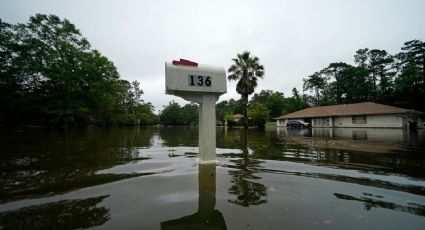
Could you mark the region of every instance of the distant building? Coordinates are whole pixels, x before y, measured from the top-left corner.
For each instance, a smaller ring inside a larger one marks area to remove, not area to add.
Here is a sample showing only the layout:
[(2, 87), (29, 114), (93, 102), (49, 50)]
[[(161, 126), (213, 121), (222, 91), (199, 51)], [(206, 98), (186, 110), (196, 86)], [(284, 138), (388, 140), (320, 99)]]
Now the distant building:
[(233, 120), (236, 122), (238, 122), (242, 120), (244, 116), (245, 115), (239, 114), (234, 114), (233, 116)]
[[(225, 116), (225, 120), (224, 125), (227, 126), (238, 126), (243, 125), (243, 121), (244, 115), (242, 114), (234, 114), (232, 115), (227, 115)], [(255, 125), (253, 123), (253, 121), (249, 116), (248, 118), (248, 122), (249, 126)]]
[(354, 128), (358, 127), (365, 128), (425, 128), (425, 113), (417, 111), (370, 102), (362, 102), (364, 103), (347, 104), (317, 107), (309, 108), (275, 118), (278, 126), (286, 126), (287, 120), (302, 120), (310, 123), (313, 128), (326, 127), (332, 127), (336, 128), (341, 127), (347, 127)]
[[(244, 116), (245, 115), (239, 114), (233, 114), (235, 115), (230, 115), (226, 116), (225, 120), (224, 125), (227, 126), (230, 124), (233, 126), (233, 125), (238, 125), (236, 124), (241, 123)], [(230, 121), (231, 123), (229, 123)], [(233, 123), (234, 121), (234, 124)]]

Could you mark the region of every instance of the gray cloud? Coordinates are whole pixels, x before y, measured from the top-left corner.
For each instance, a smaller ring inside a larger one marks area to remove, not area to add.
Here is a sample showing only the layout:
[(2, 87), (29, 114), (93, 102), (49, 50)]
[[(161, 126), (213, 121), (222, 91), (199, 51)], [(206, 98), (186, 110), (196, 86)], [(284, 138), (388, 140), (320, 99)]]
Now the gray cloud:
[[(241, 1), (198, 1), (194, 0), (164, 1), (117, 1), (93, 0), (65, 1), (47, 0), (41, 1), (5, 0), (0, 2), (0, 13), (2, 20), (12, 23), (26, 22), (29, 16), (37, 13), (54, 14), (68, 19), (76, 25), (96, 49), (113, 61), (124, 79), (140, 81), (145, 94), (144, 99), (153, 103), (158, 111), (173, 98), (180, 103), (185, 103), (176, 97), (165, 95), (164, 84), (164, 62), (180, 58), (187, 58), (198, 62), (228, 67), (237, 53), (247, 49), (259, 57), (266, 70), (265, 78), (259, 82), (258, 90), (269, 89), (280, 91), (290, 96), (292, 87), (301, 88), (303, 78), (335, 61), (353, 62), (353, 55), (357, 49), (366, 47), (384, 49), (391, 53), (398, 52), (404, 41), (415, 39), (425, 40), (425, 1), (418, 0), (402, 1), (370, 1), (366, 0), (346, 1)], [(228, 93), (221, 99), (238, 98), (234, 83), (228, 83)]]

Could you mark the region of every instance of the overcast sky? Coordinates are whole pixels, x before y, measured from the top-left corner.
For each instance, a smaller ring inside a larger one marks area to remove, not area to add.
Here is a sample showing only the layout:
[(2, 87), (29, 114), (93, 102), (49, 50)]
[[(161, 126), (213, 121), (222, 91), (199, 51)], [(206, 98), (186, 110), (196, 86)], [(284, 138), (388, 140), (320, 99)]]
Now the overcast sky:
[[(260, 80), (256, 93), (265, 88), (281, 92), (290, 97), (293, 86), (302, 91), (302, 79), (334, 62), (341, 61), (352, 64), (355, 51), (366, 47), (386, 50), (392, 54), (399, 52), (404, 42), (415, 39), (425, 40), (425, 0), (388, 0), (384, 1), (364, 0), (354, 0), (268, 1), (226, 0), (222, 1), (202, 0), (137, 1), (77, 0), (68, 1), (48, 0), (31, 1), (27, 0), (0, 0), (0, 18), (4, 21), (15, 24), (27, 22), (29, 17), (37, 13), (54, 14), (70, 20), (82, 33), (97, 50), (114, 62), (122, 78), (129, 80), (138, 80), (144, 92), (143, 99), (152, 103), (159, 110), (172, 99), (183, 105), (185, 101), (174, 96), (165, 95), (164, 62), (182, 58), (193, 60), (199, 63), (222, 66), (228, 68), (236, 54), (246, 50), (258, 57), (265, 68), (264, 80)], [(235, 90), (235, 83), (228, 83), (228, 93), (222, 96), (220, 100), (240, 97)]]

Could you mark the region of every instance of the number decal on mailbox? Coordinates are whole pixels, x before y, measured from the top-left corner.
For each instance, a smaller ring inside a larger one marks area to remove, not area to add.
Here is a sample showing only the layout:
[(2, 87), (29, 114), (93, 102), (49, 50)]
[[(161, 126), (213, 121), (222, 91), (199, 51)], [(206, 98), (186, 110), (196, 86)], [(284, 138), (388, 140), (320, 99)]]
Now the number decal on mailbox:
[(211, 77), (210, 76), (194, 75), (189, 75), (189, 86), (197, 86), (206, 87), (210, 87), (212, 83), (211, 81)]

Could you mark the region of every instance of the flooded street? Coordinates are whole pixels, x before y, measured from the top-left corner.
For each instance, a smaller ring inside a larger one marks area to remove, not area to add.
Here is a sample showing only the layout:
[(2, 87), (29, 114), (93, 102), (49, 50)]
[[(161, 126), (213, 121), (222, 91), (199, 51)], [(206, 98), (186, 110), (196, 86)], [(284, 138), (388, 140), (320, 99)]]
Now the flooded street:
[(0, 133), (0, 229), (64, 229), (87, 228), (110, 229), (345, 229), (423, 229), (425, 222), (425, 129), (412, 132), (400, 129), (332, 129), (290, 130), (272, 127), (261, 130), (251, 129), (246, 132), (242, 129), (217, 128), (217, 165), (199, 165), (197, 159), (198, 127), (167, 128), (163, 127), (137, 128), (90, 128), (83, 130), (34, 129), (4, 132)]

